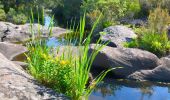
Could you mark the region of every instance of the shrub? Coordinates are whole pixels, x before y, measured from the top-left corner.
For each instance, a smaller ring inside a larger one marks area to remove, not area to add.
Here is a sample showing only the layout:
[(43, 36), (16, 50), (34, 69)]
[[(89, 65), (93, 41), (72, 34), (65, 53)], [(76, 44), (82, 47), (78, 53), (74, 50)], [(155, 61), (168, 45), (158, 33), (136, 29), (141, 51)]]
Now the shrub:
[(151, 10), (148, 19), (148, 25), (144, 27), (139, 28), (137, 31), (139, 32), (139, 36), (138, 38), (133, 40), (132, 42), (127, 43), (126, 42), (124, 46), (127, 47), (135, 47), (150, 51), (151, 52), (155, 54), (160, 57), (165, 55), (169, 53), (170, 53), (170, 41), (168, 40), (167, 31), (167, 26), (169, 25), (170, 21), (170, 17), (168, 11), (166, 9), (162, 9), (160, 6), (152, 11)]
[(13, 16), (17, 14), (18, 13), (14, 10), (16, 9), (10, 8), (7, 14), (7, 21), (12, 22), (13, 22)]
[(7, 21), (12, 22), (16, 24), (25, 24), (26, 23), (28, 19), (26, 15), (20, 12), (16, 12), (15, 9), (11, 8), (10, 8), (9, 12), (7, 14)]
[(170, 42), (167, 37), (167, 34), (165, 33), (160, 34), (154, 33), (144, 33), (143, 36), (137, 39), (135, 39), (131, 42), (126, 44), (129, 44), (125, 46), (130, 47), (138, 47), (138, 48), (146, 50), (151, 52), (155, 54), (160, 57), (165, 55), (169, 53), (170, 51)]
[(90, 23), (94, 23), (94, 19), (99, 18), (97, 17), (101, 14), (100, 13), (103, 15), (98, 25), (100, 28), (97, 32), (104, 28), (112, 25), (119, 24), (119, 22), (122, 18), (126, 17), (127, 18), (132, 18), (139, 12), (140, 8), (140, 6), (138, 0), (107, 0), (84, 0), (82, 5), (81, 7), (81, 11), (84, 12), (84, 11), (87, 12), (87, 18), (89, 19), (88, 24), (89, 22), (90, 26), (94, 25)]
[(140, 14), (141, 8), (139, 0), (126, 0), (128, 8), (127, 6), (127, 10), (126, 15), (127, 16), (131, 19), (138, 17), (142, 16), (140, 15), (141, 13)]
[(12, 18), (14, 23), (17, 24), (25, 24), (26, 23), (28, 19), (27, 16), (22, 13), (20, 14), (16, 14), (18, 15), (13, 16), (13, 18)]
[(99, 13), (99, 12), (102, 13), (103, 17), (101, 20), (104, 22), (113, 22), (119, 18), (123, 16), (124, 16), (125, 12), (127, 9), (127, 5), (123, 2), (122, 2), (119, 0), (114, 1), (112, 0), (87, 0), (85, 1), (84, 1), (81, 7), (82, 11), (86, 11), (87, 12), (87, 16), (91, 19), (97, 19), (100, 14), (95, 15), (97, 16), (90, 16), (88, 15), (92, 15), (96, 14), (96, 10)]
[(0, 21), (5, 21), (6, 19), (6, 15), (4, 10), (2, 9), (0, 9)]

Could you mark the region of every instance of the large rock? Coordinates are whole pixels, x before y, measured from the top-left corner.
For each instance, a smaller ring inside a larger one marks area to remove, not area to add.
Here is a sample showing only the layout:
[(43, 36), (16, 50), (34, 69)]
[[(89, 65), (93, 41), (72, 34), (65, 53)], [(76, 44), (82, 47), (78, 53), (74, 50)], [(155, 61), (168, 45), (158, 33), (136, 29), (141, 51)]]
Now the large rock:
[[(49, 35), (50, 31), (48, 28), (48, 27), (43, 26), (38, 24), (33, 24), (32, 29), (31, 28), (31, 25), (30, 24), (20, 25), (15, 25), (11, 23), (7, 22), (0, 22), (0, 35), (1, 41), (17, 42), (21, 42), (30, 40), (32, 36), (32, 33), (33, 32), (34, 34), (35, 32), (35, 36), (38, 36), (38, 32), (39, 34), (38, 30), (40, 29), (41, 34), (42, 33), (41, 37), (47, 37)], [(68, 31), (65, 29), (58, 27), (54, 27), (53, 26), (52, 31), (54, 37), (59, 37), (67, 33)], [(32, 30), (32, 32), (31, 33), (31, 30)]]
[(15, 65), (4, 56), (1, 53), (0, 55), (0, 63), (1, 61), (0, 68), (0, 98), (4, 100), (63, 100), (67, 98), (62, 95), (56, 93), (50, 89), (46, 88), (45, 87), (40, 85), (29, 75), (23, 71), (19, 65)]
[[(105, 69), (118, 67), (122, 67), (124, 68), (114, 70), (114, 72), (115, 74), (120, 76), (125, 77), (129, 75), (138, 70), (147, 69), (152, 69), (158, 66), (159, 64), (159, 58), (155, 55), (149, 52), (138, 49), (128, 48), (115, 48), (106, 46), (101, 50), (95, 59), (93, 65), (94, 66), (98, 68), (103, 68)], [(90, 46), (90, 51), (93, 51), (95, 46), (94, 44)]]
[(103, 42), (107, 42), (110, 41), (108, 45), (108, 46), (115, 47), (122, 47), (124, 42), (130, 42), (132, 39), (137, 37), (137, 35), (129, 28), (125, 26), (122, 26), (119, 25), (115, 26), (111, 26), (107, 28), (105, 28), (103, 32), (101, 32), (105, 34), (101, 34), (101, 39)]
[(14, 44), (5, 42), (0, 42), (0, 53), (1, 53), (5, 56), (10, 60), (13, 60), (14, 56), (15, 58), (16, 56), (24, 53), (27, 52), (27, 48), (23, 46), (18, 44)]
[(143, 70), (137, 71), (132, 74), (128, 76), (128, 78), (138, 80), (146, 80), (159, 81), (170, 82), (170, 76), (169, 78), (170, 74), (170, 58), (166, 57), (161, 59), (162, 60), (162, 64), (159, 66), (153, 69), (149, 70)]

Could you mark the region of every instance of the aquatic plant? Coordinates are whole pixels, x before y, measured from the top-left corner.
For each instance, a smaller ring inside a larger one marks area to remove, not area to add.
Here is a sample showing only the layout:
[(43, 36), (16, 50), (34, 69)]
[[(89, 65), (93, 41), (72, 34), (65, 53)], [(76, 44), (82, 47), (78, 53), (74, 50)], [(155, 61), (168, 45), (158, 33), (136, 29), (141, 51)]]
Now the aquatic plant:
[[(55, 90), (60, 93), (62, 93), (68, 96), (73, 100), (77, 100), (88, 99), (88, 97), (91, 93), (97, 84), (102, 81), (102, 80), (108, 72), (112, 70), (113, 69), (110, 69), (106, 71), (104, 71), (98, 76), (93, 80), (91, 82), (89, 85), (87, 85), (89, 81), (89, 75), (92, 64), (95, 58), (98, 53), (107, 43), (103, 45), (97, 45), (93, 48), (96, 49), (89, 54), (89, 48), (91, 41), (93, 31), (99, 20), (98, 18), (93, 27), (90, 33), (86, 36), (85, 35), (85, 15), (82, 19), (81, 17), (80, 23), (78, 27), (73, 26), (74, 31), (73, 29), (71, 36), (70, 34), (66, 35), (67, 45), (71, 44), (72, 41), (77, 42), (72, 45), (77, 45), (76, 49), (72, 49), (72, 46), (66, 46), (63, 50), (62, 46), (55, 49), (46, 45), (46, 40), (36, 40), (36, 34), (32, 32), (32, 41), (26, 45), (28, 46), (29, 52), (30, 53), (26, 54), (29, 65), (28, 69), (29, 73), (33, 75), (39, 82), (54, 89)], [(100, 44), (100, 39), (96, 42)], [(75, 50), (77, 50), (77, 54), (74, 54)], [(33, 17), (29, 19), (35, 19)], [(32, 22), (34, 21), (29, 21)]]

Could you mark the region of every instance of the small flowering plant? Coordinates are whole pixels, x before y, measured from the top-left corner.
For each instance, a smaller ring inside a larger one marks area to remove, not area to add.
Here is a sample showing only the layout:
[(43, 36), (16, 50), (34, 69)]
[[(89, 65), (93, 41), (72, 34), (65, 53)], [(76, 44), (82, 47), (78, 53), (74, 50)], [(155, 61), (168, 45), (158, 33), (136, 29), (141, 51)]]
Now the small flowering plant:
[[(80, 20), (80, 24), (79, 29), (74, 33), (79, 33), (70, 36), (66, 36), (66, 40), (69, 42), (66, 44), (72, 44), (71, 41), (75, 41), (77, 45), (76, 46), (78, 52), (77, 55), (73, 55), (74, 49), (73, 51), (69, 45), (68, 48), (65, 48), (66, 52), (60, 52), (60, 50), (55, 52), (55, 49), (53, 52), (53, 48), (47, 46), (46, 44), (46, 40), (42, 41), (43, 40), (38, 40), (38, 41), (34, 39), (29, 43), (27, 45), (29, 52), (26, 54), (28, 63), (29, 65), (28, 69), (29, 73), (35, 77), (39, 82), (55, 90), (60, 93), (62, 93), (66, 95), (72, 99), (70, 100), (80, 100), (84, 99), (88, 100), (88, 98), (91, 93), (97, 84), (102, 81), (102, 80), (108, 72), (112, 70), (112, 69), (103, 72), (93, 80), (89, 86), (86, 85), (89, 81), (89, 75), (92, 64), (95, 58), (98, 53), (106, 44), (102, 45), (97, 45), (96, 44), (95, 49), (89, 56), (89, 48), (91, 41), (93, 31), (99, 20), (100, 19), (97, 20), (88, 36), (85, 37), (85, 16)], [(97, 44), (100, 44), (100, 38), (97, 42)], [(60, 46), (59, 49), (61, 49)]]
[(42, 46), (38, 46), (35, 48), (31, 47), (29, 48), (28, 46), (29, 51), (31, 51), (27, 54), (27, 60), (29, 64), (29, 72), (41, 83), (49, 87), (53, 88), (57, 91), (62, 92), (60, 93), (65, 93), (66, 89), (71, 89), (71, 84), (73, 81), (74, 76), (73, 71), (73, 67), (71, 66), (74, 66), (72, 62), (71, 62), (63, 56), (58, 56), (54, 57), (52, 53), (50, 55), (49, 50), (51, 50), (47, 47)]

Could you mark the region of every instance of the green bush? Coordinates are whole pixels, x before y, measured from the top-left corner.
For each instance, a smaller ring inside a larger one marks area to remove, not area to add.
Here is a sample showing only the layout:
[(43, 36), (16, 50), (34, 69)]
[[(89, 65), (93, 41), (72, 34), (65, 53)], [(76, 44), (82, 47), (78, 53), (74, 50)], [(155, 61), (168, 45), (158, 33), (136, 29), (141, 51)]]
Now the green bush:
[(82, 12), (86, 11), (87, 12), (87, 16), (90, 20), (93, 26), (93, 24), (95, 19), (97, 19), (101, 12), (103, 16), (101, 20), (102, 21), (101, 25), (104, 22), (113, 22), (117, 20), (119, 18), (123, 16), (124, 16), (125, 13), (127, 9), (127, 5), (123, 2), (122, 2), (119, 0), (114, 1), (116, 0), (88, 0), (84, 1), (81, 7)]
[(7, 21), (12, 22), (13, 22), (13, 16), (17, 14), (18, 13), (14, 10), (16, 9), (10, 8), (7, 14)]
[(126, 44), (123, 46), (133, 48), (135, 48), (133, 47), (143, 49), (151, 52), (155, 54), (160, 57), (165, 55), (169, 53), (170, 53), (170, 42), (167, 37), (167, 34), (165, 33), (161, 34), (153, 33), (144, 33), (143, 36), (142, 36), (139, 38), (135, 39), (132, 41), (128, 43), (124, 43)]
[(145, 26), (137, 29), (136, 32), (138, 32), (138, 38), (133, 40), (132, 42), (126, 43), (123, 45), (126, 47), (134, 47), (142, 49), (147, 50), (157, 55), (158, 56), (162, 56), (168, 54), (170, 51), (170, 41), (168, 40), (167, 31), (167, 26), (169, 25), (170, 21), (170, 17), (168, 11), (165, 9), (160, 8), (162, 7), (157, 7), (157, 8), (151, 11), (150, 12), (148, 19), (148, 25)]
[(0, 21), (5, 21), (6, 19), (6, 15), (4, 10), (2, 9), (0, 9)]
[(89, 26), (92, 26), (94, 22), (95, 19), (98, 18), (98, 17), (101, 13), (102, 15), (101, 19), (98, 25), (100, 30), (99, 31), (104, 28), (116, 24), (114, 23), (118, 23), (121, 19), (125, 17), (128, 18), (133, 18), (140, 10), (140, 6), (138, 0), (84, 0), (82, 6), (81, 5), (81, 10), (82, 12), (86, 11), (87, 13), (87, 17), (89, 20), (88, 22)]
[(20, 12), (16, 12), (15, 9), (11, 8), (10, 8), (9, 12), (7, 14), (7, 21), (11, 22), (15, 24), (25, 24), (26, 23), (28, 19), (26, 15)]
[(140, 16), (141, 12), (140, 14), (141, 8), (139, 0), (126, 0), (128, 8), (127, 6), (127, 9), (126, 16), (130, 18), (131, 19), (140, 17), (141, 15)]
[(13, 17), (13, 22), (16, 24), (25, 24), (26, 23), (28, 19), (27, 16), (21, 13), (22, 14), (18, 14), (14, 16)]

